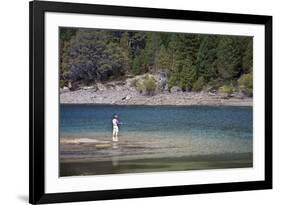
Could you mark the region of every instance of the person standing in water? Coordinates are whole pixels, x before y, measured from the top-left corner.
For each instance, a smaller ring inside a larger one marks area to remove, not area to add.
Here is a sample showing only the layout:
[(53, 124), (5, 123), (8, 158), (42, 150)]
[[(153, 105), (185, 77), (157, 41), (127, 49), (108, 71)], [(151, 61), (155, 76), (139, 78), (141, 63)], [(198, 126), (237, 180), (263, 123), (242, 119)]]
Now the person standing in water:
[(112, 122), (113, 128), (112, 141), (114, 142), (118, 142), (118, 137), (119, 127), (119, 123), (120, 125), (118, 118), (119, 120), (118, 115), (114, 114), (113, 117)]

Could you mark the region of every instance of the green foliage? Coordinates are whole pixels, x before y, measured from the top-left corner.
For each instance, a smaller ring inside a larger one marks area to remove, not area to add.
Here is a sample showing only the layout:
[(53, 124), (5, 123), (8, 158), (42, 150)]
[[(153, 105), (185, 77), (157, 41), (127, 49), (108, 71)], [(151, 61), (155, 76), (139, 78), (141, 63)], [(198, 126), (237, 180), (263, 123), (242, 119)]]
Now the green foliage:
[(60, 79), (59, 84), (60, 88), (64, 88), (62, 87), (66, 86), (66, 84), (64, 80), (62, 79)]
[(205, 84), (203, 76), (200, 76), (195, 82), (193, 85), (193, 91), (201, 91), (203, 88)]
[(63, 41), (65, 42), (61, 42), (60, 55), (60, 68), (59, 73), (60, 71), (60, 87), (63, 87), (67, 85), (69, 73), (70, 71), (70, 67), (68, 63), (69, 62), (70, 54), (70, 43), (67, 41)]
[(200, 39), (199, 35), (191, 34), (188, 35), (184, 34), (175, 34), (171, 36), (171, 40), (169, 44), (167, 53), (169, 53), (169, 55), (166, 54), (166, 58), (163, 58), (168, 60), (169, 66), (169, 75), (168, 84), (170, 89), (173, 86), (177, 86), (181, 87), (183, 91), (191, 90), (194, 83), (196, 79), (196, 58), (198, 51), (200, 43)]
[(159, 54), (157, 60), (157, 68), (160, 70), (169, 70), (171, 65), (170, 58), (170, 56), (166, 48), (162, 45), (160, 49)]
[(207, 82), (213, 79), (217, 78), (218, 74), (217, 67), (217, 56), (218, 36), (212, 35), (208, 35), (204, 36), (198, 52), (198, 55), (196, 61), (197, 71), (197, 75), (204, 78)]
[(141, 61), (139, 56), (137, 56), (133, 59), (132, 70), (133, 74), (137, 75), (142, 73), (142, 66)]
[(130, 50), (129, 47), (129, 36), (128, 32), (124, 32), (121, 37), (120, 40), (120, 45), (124, 50), (124, 51), (128, 52)]
[(213, 79), (209, 81), (206, 86), (207, 90), (217, 90), (225, 83), (220, 79)]
[(132, 54), (132, 58), (134, 58), (138, 55), (140, 55), (141, 51), (145, 48), (146, 42), (146, 33), (144, 32), (128, 32), (129, 36), (129, 46)]
[(70, 68), (68, 64), (68, 62), (70, 54), (70, 41), (76, 34), (77, 30), (78, 29), (61, 27), (59, 31), (60, 31), (59, 34), (60, 39), (59, 44), (59, 50), (60, 54), (59, 58), (60, 62), (59, 66), (60, 78), (60, 87), (63, 87), (67, 85), (68, 81), (68, 77)]
[(124, 32), (126, 33), (121, 34), (120, 43), (120, 47), (122, 48), (122, 52), (124, 60), (124, 63), (126, 67), (126, 70), (129, 70), (132, 65), (132, 56), (131, 52), (132, 53), (131, 49), (129, 45), (129, 36), (128, 32)]
[(227, 94), (227, 96), (228, 96), (234, 92), (235, 90), (235, 88), (231, 85), (224, 85), (219, 88), (219, 92), (223, 94)]
[(169, 90), (174, 86), (178, 86), (180, 82), (180, 73), (176, 72), (174, 72), (170, 74), (168, 81), (168, 86)]
[[(98, 81), (104, 81), (117, 79), (127, 74), (136, 75), (161, 71), (165, 71), (167, 74), (168, 87), (177, 86), (184, 91), (192, 90), (197, 91), (207, 88), (225, 90), (225, 86), (238, 84), (240, 90), (251, 95), (252, 89), (250, 85), (253, 79), (246, 76), (253, 71), (253, 37), (195, 34), (152, 32), (131, 31), (92, 29), (60, 28), (60, 87), (67, 86), (69, 81), (78, 83), (88, 84), (92, 84)], [(145, 89), (142, 81), (135, 84), (142, 91), (150, 93), (150, 91)], [(149, 79), (146, 87), (153, 87), (153, 80)]]
[(180, 58), (184, 58), (188, 57), (190, 61), (191, 65), (195, 65), (201, 40), (200, 39), (199, 35), (195, 34), (178, 34), (178, 42), (177, 44), (178, 56), (180, 56)]
[(192, 86), (196, 79), (196, 74), (195, 69), (190, 60), (188, 59), (186, 59), (183, 64), (182, 67), (180, 74), (180, 82), (179, 87), (181, 87), (183, 91), (188, 91), (192, 89)]
[(98, 80), (103, 81), (107, 80), (113, 77), (117, 77), (125, 74), (128, 64), (125, 57), (124, 57), (122, 48), (118, 44), (114, 42), (107, 42), (109, 37), (106, 32), (89, 29), (80, 29), (77, 33), (74, 39), (71, 40), (70, 45), (70, 57), (68, 63), (69, 68), (70, 66), (70, 76), (69, 76), (72, 81), (81, 81), (86, 84), (93, 83)]
[(145, 94), (148, 95), (154, 95), (156, 90), (156, 86), (155, 79), (153, 77), (149, 77), (148, 74), (143, 81), (142, 83), (144, 91)]
[(248, 73), (250, 74), (245, 74), (241, 76), (239, 80), (238, 79), (239, 86), (244, 86), (244, 87), (252, 89), (253, 87), (253, 78), (252, 73)]
[(247, 46), (244, 52), (242, 60), (242, 64), (244, 72), (245, 73), (250, 73), (252, 71), (253, 63), (253, 42), (252, 38), (249, 38), (249, 39), (246, 45), (247, 45)]
[(70, 41), (73, 36), (75, 36), (76, 33), (78, 29), (74, 28), (61, 27), (60, 30), (59, 34), (60, 36), (60, 41)]
[(217, 63), (219, 75), (223, 80), (227, 81), (231, 80), (235, 78), (237, 79), (241, 73), (242, 67), (242, 57), (240, 49), (238, 45), (239, 38), (237, 37), (224, 36), (220, 39), (217, 50)]
[(250, 74), (245, 74), (243, 75), (239, 78), (238, 83), (240, 90), (241, 91), (248, 96), (252, 96), (253, 94), (253, 78), (252, 73), (248, 73)]
[(156, 56), (158, 51), (159, 45), (159, 37), (158, 33), (153, 32), (149, 32), (148, 34), (147, 32), (146, 44), (143, 52), (144, 58), (144, 66), (148, 68), (148, 70), (151, 70), (155, 64)]
[(152, 76), (146, 75), (145, 76), (143, 79), (135, 79), (131, 82), (132, 84), (130, 85), (134, 85), (139, 92), (146, 95), (150, 95), (150, 96), (155, 94), (156, 88), (157, 86), (155, 80)]

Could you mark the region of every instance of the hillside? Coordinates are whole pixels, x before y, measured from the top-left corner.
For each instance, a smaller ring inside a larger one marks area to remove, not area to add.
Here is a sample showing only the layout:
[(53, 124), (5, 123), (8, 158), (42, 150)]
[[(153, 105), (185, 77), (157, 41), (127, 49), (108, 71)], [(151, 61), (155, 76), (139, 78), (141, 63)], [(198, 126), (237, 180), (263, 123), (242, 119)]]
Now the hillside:
[[(253, 82), (252, 72), (253, 68), (252, 57), (253, 37), (218, 35), (175, 33), (153, 32), (112, 30), (78, 28), (60, 28), (60, 76), (61, 102), (65, 103), (78, 102), (92, 103), (143, 104), (154, 104), (159, 101), (163, 104), (186, 104), (189, 98), (197, 99), (192, 104), (200, 104), (200, 97), (210, 101), (217, 99), (215, 104), (219, 104), (217, 101), (252, 98)], [(177, 95), (177, 102), (169, 100), (171, 95)]]

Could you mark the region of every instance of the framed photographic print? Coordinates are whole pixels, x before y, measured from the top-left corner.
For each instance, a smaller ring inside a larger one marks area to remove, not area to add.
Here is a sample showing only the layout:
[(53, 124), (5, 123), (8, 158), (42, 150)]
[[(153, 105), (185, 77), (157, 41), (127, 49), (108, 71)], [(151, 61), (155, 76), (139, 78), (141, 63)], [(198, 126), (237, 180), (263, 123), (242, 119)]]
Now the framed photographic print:
[(268, 16), (191, 11), (68, 3), (32, 1), (30, 7), (30, 203), (35, 204), (175, 195), (265, 189), (272, 189), (272, 17)]

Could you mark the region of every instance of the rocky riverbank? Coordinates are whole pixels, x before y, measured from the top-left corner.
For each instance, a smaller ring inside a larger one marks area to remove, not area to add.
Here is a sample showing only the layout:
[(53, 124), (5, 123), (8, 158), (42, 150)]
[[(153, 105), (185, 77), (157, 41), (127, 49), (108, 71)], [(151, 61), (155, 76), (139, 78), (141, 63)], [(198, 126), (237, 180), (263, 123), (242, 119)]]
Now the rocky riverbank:
[(212, 105), (217, 106), (221, 105), (242, 106), (252, 106), (253, 102), (252, 98), (247, 97), (239, 95), (239, 94), (228, 96), (224, 94), (203, 91), (199, 92), (183, 92), (177, 89), (173, 89), (170, 92), (166, 90), (159, 92), (155, 92), (155, 94), (150, 96), (140, 93), (135, 86), (132, 85), (132, 82), (136, 80), (136, 78), (129, 78), (122, 81), (117, 81), (105, 83), (97, 83), (95, 86), (81, 87), (77, 90), (71, 92), (68, 88), (60, 89), (60, 103), (69, 104), (105, 104), (128, 105)]

